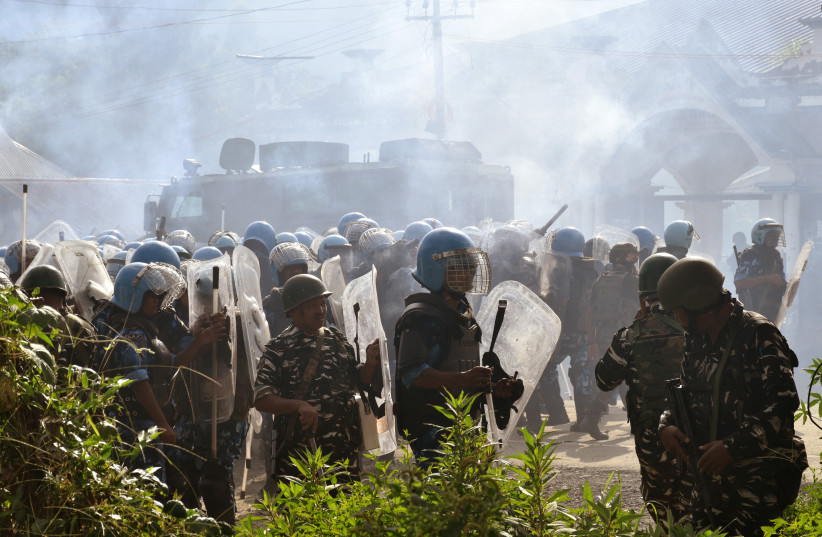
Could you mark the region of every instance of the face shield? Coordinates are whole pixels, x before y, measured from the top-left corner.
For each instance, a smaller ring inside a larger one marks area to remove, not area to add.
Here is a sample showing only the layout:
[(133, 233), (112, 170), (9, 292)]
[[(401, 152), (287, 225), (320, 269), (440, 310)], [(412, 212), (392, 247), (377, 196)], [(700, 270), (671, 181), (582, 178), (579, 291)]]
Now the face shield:
[(163, 297), (160, 306), (160, 310), (164, 310), (173, 304), (183, 293), (186, 289), (186, 285), (179, 271), (172, 266), (161, 263), (150, 263), (140, 270), (131, 285), (135, 287), (142, 287), (144, 291), (149, 291)]
[(491, 268), (487, 254), (480, 248), (474, 247), (448, 251), (438, 254), (435, 258), (440, 258), (445, 260), (446, 265), (443, 285), (447, 290), (458, 293), (466, 293), (470, 292), (480, 294), (488, 293), (490, 289), (491, 277)]
[(785, 247), (786, 245), (784, 230), (783, 226), (781, 224), (774, 223), (761, 226), (764, 234), (764, 244), (775, 248), (778, 246)]

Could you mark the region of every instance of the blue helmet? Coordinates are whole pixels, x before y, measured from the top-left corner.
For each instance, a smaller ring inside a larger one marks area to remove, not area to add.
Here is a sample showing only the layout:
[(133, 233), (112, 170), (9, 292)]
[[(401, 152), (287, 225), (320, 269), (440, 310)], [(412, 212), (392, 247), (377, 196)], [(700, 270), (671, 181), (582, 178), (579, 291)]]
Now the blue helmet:
[(287, 242), (300, 242), (297, 238), (293, 233), (287, 232), (279, 232), (276, 236), (277, 245)]
[(304, 264), (308, 265), (309, 261), (313, 259), (313, 255), (309, 248), (298, 242), (284, 242), (274, 247), (270, 254), (269, 260), (272, 266), (280, 273), (286, 266), (300, 264)]
[(295, 238), (296, 236), (297, 241), (304, 245), (310, 249), (313, 241), (313, 237), (310, 233), (303, 231), (298, 231), (294, 233)]
[(237, 244), (233, 237), (227, 235), (223, 235), (218, 239), (213, 246), (222, 252), (232, 253), (235, 248), (236, 248)]
[(123, 250), (116, 253), (108, 259), (105, 262), (107, 272), (112, 279), (114, 279), (121, 269), (125, 266), (127, 255), (127, 251)]
[(393, 231), (394, 236), (397, 241), (403, 240), (404, 239), (405, 231), (403, 230), (395, 230), (397, 231)]
[(583, 257), (583, 251), (585, 247), (585, 238), (581, 231), (574, 227), (565, 227), (558, 230), (553, 236), (551, 243), (551, 250), (557, 252), (564, 253), (572, 257)]
[(433, 230), (432, 226), (426, 222), (422, 221), (416, 221), (407, 225), (405, 229), (404, 238), (407, 242), (411, 242), (415, 240), (421, 241), (426, 234)]
[(352, 222), (358, 220), (366, 218), (366, 216), (359, 212), (349, 212), (342, 216), (339, 221), (337, 227), (337, 233), (342, 236), (345, 236), (347, 225)]
[(263, 248), (267, 256), (277, 243), (277, 235), (273, 226), (267, 222), (263, 221), (255, 221), (248, 225), (244, 233), (242, 244), (256, 251), (255, 248), (252, 248), (253, 244), (249, 244), (249, 241), (256, 241), (262, 245), (261, 252)]
[(143, 242), (137, 241), (127, 242), (123, 247), (123, 250), (135, 249), (139, 247), (142, 243)]
[(428, 224), (433, 228), (431, 229), (436, 229), (442, 227), (443, 227), (443, 225), (440, 221), (435, 218), (431, 217), (426, 218), (422, 219), (422, 221)]
[(465, 293), (471, 291), (478, 293), (487, 293), (490, 287), (491, 269), (487, 254), (473, 244), (470, 238), (460, 230), (448, 227), (441, 227), (430, 232), (420, 242), (417, 252), (417, 265), (412, 275), (421, 285), (434, 292), (442, 290), (458, 293)]
[(125, 237), (119, 230), (113, 229), (103, 231), (100, 235), (100, 236), (107, 235), (114, 235), (125, 243), (126, 241)]
[(685, 249), (689, 249), (691, 245), (693, 237), (700, 238), (696, 232), (691, 222), (683, 220), (677, 220), (670, 223), (666, 228), (664, 232), (664, 240), (666, 246), (671, 246), (680, 247)]
[(657, 237), (649, 228), (643, 226), (639, 226), (632, 229), (631, 232), (638, 238), (639, 242), (640, 250), (646, 250), (649, 252), (653, 252)]
[[(12, 276), (21, 271), (22, 247), (22, 242), (19, 240), (8, 246), (4, 259), (5, 263), (9, 270)], [(25, 266), (29, 267), (36, 256), (44, 244), (35, 239), (26, 239), (26, 257)]]
[(365, 231), (361, 236), (359, 242), (359, 246), (362, 252), (367, 255), (392, 246), (397, 242), (395, 237), (391, 231), (386, 228), (372, 228)]
[(180, 270), (180, 259), (173, 247), (163, 242), (157, 241), (150, 241), (142, 244), (135, 250), (131, 259), (131, 263), (146, 263), (159, 262), (169, 264)]
[(121, 249), (125, 246), (125, 241), (116, 236), (112, 234), (104, 234), (97, 237), (96, 242), (98, 245), (102, 245), (107, 244), (115, 247)]
[(218, 258), (222, 256), (223, 252), (216, 247), (212, 246), (204, 246), (195, 251), (192, 257), (193, 260), (208, 260)]
[(338, 254), (334, 250), (346, 247), (350, 249), (351, 245), (342, 235), (333, 234), (324, 238), (321, 242), (318, 249), (318, 255), (320, 262), (323, 262)]
[(783, 247), (785, 245), (784, 238), (784, 231), (783, 226), (773, 219), (769, 218), (763, 218), (756, 222), (751, 231), (751, 240), (753, 244), (762, 245), (765, 243), (765, 238), (768, 233), (772, 231), (778, 231), (780, 234), (780, 243)]
[(173, 231), (166, 236), (165, 241), (168, 244), (172, 246), (179, 246), (183, 248), (187, 251), (189, 257), (193, 254), (196, 244), (195, 238), (193, 236), (189, 231), (182, 229)]
[(182, 246), (178, 245), (172, 245), (172, 248), (178, 256), (181, 261), (191, 259), (191, 253), (187, 249)]
[(152, 263), (133, 262), (123, 267), (118, 273), (114, 282), (114, 293), (110, 302), (131, 313), (137, 313), (142, 306), (143, 299), (145, 292), (151, 292), (164, 296), (159, 309), (165, 309), (185, 291), (185, 285), (182, 276), (179, 272), (164, 264)]
[(353, 246), (357, 245), (361, 236), (366, 230), (379, 227), (374, 222), (367, 219), (361, 219), (348, 223), (344, 237)]

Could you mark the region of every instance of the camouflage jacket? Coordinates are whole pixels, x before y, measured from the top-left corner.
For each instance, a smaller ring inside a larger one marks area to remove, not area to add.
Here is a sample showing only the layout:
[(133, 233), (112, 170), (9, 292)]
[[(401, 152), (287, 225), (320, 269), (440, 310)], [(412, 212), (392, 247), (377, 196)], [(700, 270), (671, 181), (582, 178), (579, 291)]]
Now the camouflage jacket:
[[(680, 376), (685, 391), (696, 444), (703, 445), (715, 439), (721, 439), (735, 462), (728, 471), (743, 471), (748, 464), (745, 460), (757, 460), (764, 464), (775, 457), (792, 460), (807, 467), (804, 445), (794, 434), (794, 412), (800, 406), (792, 369), (798, 365), (797, 358), (778, 329), (761, 315), (744, 310), (741, 303), (732, 298), (733, 311), (713, 344), (708, 335), (694, 335), (686, 333), (684, 355)], [(660, 428), (674, 424), (670, 412), (666, 410), (660, 421)], [(720, 363), (729, 344), (726, 364), (720, 373)]]
[(783, 260), (781, 254), (777, 249), (755, 244), (742, 252), (734, 278), (734, 282), (746, 278), (774, 274), (781, 275), (783, 282), (780, 286), (769, 283), (764, 283), (745, 289), (737, 289), (737, 295), (747, 309), (758, 312), (770, 319), (774, 320), (780, 307), (782, 296), (786, 287)]
[(636, 320), (627, 327), (621, 329), (614, 335), (610, 346), (595, 367), (597, 386), (604, 391), (616, 389), (623, 381), (628, 385), (628, 417), (633, 435), (646, 428), (656, 427), (660, 414), (665, 408), (665, 381), (678, 376), (683, 355), (684, 335), (682, 327), (673, 318), (670, 313), (663, 311), (658, 304), (653, 306), (649, 315)]
[[(332, 462), (348, 459), (351, 464), (356, 463), (358, 447), (361, 441), (358, 410), (353, 398), (360, 366), (356, 359), (353, 348), (338, 329), (331, 327), (325, 329), (321, 358), (315, 374), (302, 399), (311, 405), (321, 416), (315, 437), (317, 444), (326, 454), (330, 453)], [(270, 394), (274, 394), (284, 398), (296, 398), (304, 372), (316, 350), (317, 338), (306, 334), (293, 325), (270, 341), (259, 363), (255, 389), (255, 402)], [(287, 458), (294, 456), (309, 448), (309, 437), (303, 433), (298, 421), (290, 428), (289, 423), (296, 414), (274, 416), (278, 442), (276, 466), (278, 475), (296, 475)]]

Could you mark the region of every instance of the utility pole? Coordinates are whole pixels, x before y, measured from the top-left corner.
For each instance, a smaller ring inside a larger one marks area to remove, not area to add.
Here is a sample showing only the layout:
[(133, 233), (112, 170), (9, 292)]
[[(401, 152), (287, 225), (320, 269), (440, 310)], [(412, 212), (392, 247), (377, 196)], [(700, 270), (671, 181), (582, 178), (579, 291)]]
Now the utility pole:
[[(419, 16), (406, 16), (407, 21), (417, 20), (432, 21), (432, 33), (434, 42), (435, 58), (434, 64), (436, 117), (433, 122), (429, 121), (426, 130), (434, 134), (440, 139), (445, 139), (446, 135), (444, 66), (443, 61), (442, 36), (442, 20), (474, 19), (473, 11), (470, 15), (441, 15), (440, 0), (433, 0), (433, 16), (427, 16), (428, 0), (424, 0), (423, 5), (427, 15)], [(470, 0), (473, 10), (474, 0)], [(410, 0), (406, 3), (410, 10)]]

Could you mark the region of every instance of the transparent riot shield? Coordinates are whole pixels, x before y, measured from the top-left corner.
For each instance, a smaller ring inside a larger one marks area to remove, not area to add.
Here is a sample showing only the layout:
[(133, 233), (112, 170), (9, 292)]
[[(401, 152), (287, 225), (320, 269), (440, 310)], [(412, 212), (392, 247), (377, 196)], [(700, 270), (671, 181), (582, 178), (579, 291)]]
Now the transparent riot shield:
[(570, 257), (565, 254), (548, 250), (537, 253), (537, 259), (539, 274), (539, 294), (555, 312), (559, 316), (563, 315), (563, 307), (569, 298), (572, 267)]
[[(392, 382), (386, 336), (383, 329), (380, 316), (376, 284), (377, 269), (373, 267), (370, 272), (349, 282), (342, 297), (342, 305), (346, 328), (346, 337), (355, 348), (361, 361), (365, 360), (367, 345), (379, 338), (382, 377), (384, 386), (382, 396), (377, 401), (385, 403), (385, 415), (377, 421), (380, 444), (378, 455), (393, 453), (397, 449), (396, 436), (396, 426), (393, 411), (393, 398), (391, 394)], [(355, 304), (358, 304), (359, 313), (355, 315)]]
[(795, 262), (790, 278), (787, 283), (787, 286), (783, 294), (781, 304), (774, 322), (777, 328), (781, 328), (787, 314), (787, 310), (791, 306), (796, 295), (801, 277), (807, 265), (808, 259), (814, 244), (812, 240), (808, 240), (803, 246)]
[(121, 249), (115, 246), (108, 244), (103, 244), (98, 247), (102, 254), (103, 261), (107, 261), (114, 255), (121, 251)]
[[(217, 311), (227, 313), (229, 321), (229, 332), (227, 338), (196, 358), (190, 366), (190, 374), (186, 375), (190, 380), (189, 389), (193, 421), (210, 421), (215, 418), (218, 424), (228, 420), (233, 412), (237, 369), (236, 338), (236, 315), (232, 315), (235, 306), (230, 257), (226, 254), (218, 258), (190, 263), (187, 272), (187, 279), (189, 303), (189, 326), (195, 334), (213, 312), (213, 293), (217, 292)], [(217, 289), (213, 289), (213, 277), (214, 267), (219, 268), (219, 277)], [(216, 396), (216, 410), (211, 406)], [(211, 415), (216, 411), (216, 416)]]
[(60, 220), (55, 220), (33, 238), (43, 243), (49, 243), (54, 244), (58, 242), (70, 240), (77, 240), (79, 237), (70, 225), (64, 221)]
[(54, 245), (47, 243), (42, 243), (41, 247), (38, 253), (27, 266), (25, 271), (21, 275), (15, 283), (19, 286), (21, 282), (29, 271), (38, 266), (43, 265), (48, 265), (61, 270), (59, 265), (54, 255)]
[(115, 288), (109, 276), (104, 262), (100, 255), (96, 244), (81, 240), (59, 241), (55, 246), (54, 255), (65, 278), (79, 315), (91, 322), (93, 315), (93, 309), (96, 301), (109, 299), (113, 294)]
[(246, 356), (252, 387), (256, 379), (257, 364), (270, 338), (269, 328), (264, 313), (259, 281), (260, 268), (258, 259), (252, 251), (244, 246), (237, 246), (233, 253), (233, 263), (236, 286), (237, 299), (246, 350)]
[(639, 252), (640, 246), (638, 237), (628, 230), (616, 226), (606, 225), (602, 225), (595, 228), (594, 239), (598, 238), (602, 240), (595, 240), (593, 244), (593, 252), (592, 257), (607, 265), (609, 262), (609, 257), (610, 249), (615, 245), (619, 243), (630, 243), (635, 245)]
[[(560, 319), (539, 297), (519, 282), (507, 281), (499, 284), (490, 291), (481, 309), (475, 316), (482, 330), (481, 355), (489, 349), (499, 302), (506, 299), (507, 304), (505, 316), (495, 344), (494, 351), (498, 356), (503, 369), (509, 374), (523, 380), (524, 390), (522, 397), (514, 404), (518, 410), (511, 409), (512, 415), (507, 427), (499, 431), (499, 439), (494, 439), (489, 436), (490, 441), (496, 440), (504, 447), (517, 425), (520, 416), (527, 404), (559, 339), (561, 328)], [(486, 417), (489, 421), (494, 419), (486, 409)]]
[(328, 300), (335, 323), (342, 333), (346, 333), (344, 316), (342, 306), (342, 299), (346, 286), (345, 281), (340, 262), (340, 256), (334, 256), (323, 263), (321, 267), (321, 278), (327, 289), (333, 293)]

